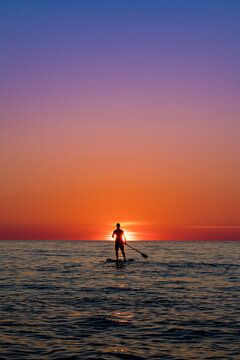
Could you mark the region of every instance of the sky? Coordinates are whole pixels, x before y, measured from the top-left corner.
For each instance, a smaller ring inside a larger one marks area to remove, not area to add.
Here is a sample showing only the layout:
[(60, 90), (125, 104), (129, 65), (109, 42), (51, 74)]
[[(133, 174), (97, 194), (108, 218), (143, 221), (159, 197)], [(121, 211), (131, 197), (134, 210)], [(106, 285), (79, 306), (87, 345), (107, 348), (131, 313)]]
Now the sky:
[(129, 240), (240, 240), (240, 234), (240, 20), (240, 2), (236, 0), (180, 0), (46, 0), (0, 0), (0, 162), (1, 166), (0, 187), (0, 239), (29, 239), (110, 240), (116, 222), (120, 222)]

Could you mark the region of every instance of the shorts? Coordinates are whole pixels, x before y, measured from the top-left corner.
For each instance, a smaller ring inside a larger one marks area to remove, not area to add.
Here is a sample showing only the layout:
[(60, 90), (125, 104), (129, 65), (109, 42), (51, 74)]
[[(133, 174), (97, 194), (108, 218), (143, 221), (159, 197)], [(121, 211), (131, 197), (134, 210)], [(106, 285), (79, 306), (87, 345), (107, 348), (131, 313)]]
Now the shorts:
[(124, 245), (122, 241), (120, 242), (115, 242), (115, 250), (118, 251), (120, 247), (121, 251), (125, 250), (124, 249)]

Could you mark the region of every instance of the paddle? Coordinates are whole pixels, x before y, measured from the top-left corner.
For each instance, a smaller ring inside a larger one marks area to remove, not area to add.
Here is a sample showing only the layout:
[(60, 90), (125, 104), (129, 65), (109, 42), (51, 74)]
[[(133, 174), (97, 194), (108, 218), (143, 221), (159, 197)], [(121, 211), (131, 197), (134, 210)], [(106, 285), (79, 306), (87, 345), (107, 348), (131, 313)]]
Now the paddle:
[(133, 247), (126, 243), (124, 244), (136, 251), (142, 255), (145, 259), (148, 258), (148, 255), (145, 254), (141, 252)]

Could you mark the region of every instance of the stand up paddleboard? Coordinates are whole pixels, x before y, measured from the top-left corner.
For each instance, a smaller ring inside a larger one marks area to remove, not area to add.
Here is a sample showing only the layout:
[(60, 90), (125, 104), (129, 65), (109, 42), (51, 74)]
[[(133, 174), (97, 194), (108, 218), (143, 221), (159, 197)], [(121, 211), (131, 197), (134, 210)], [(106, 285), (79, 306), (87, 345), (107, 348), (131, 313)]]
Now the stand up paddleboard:
[(125, 263), (124, 260), (120, 259), (119, 260), (113, 259), (108, 258), (107, 260), (106, 258), (106, 262), (109, 263), (125, 264), (130, 263), (136, 261), (133, 259), (127, 259)]

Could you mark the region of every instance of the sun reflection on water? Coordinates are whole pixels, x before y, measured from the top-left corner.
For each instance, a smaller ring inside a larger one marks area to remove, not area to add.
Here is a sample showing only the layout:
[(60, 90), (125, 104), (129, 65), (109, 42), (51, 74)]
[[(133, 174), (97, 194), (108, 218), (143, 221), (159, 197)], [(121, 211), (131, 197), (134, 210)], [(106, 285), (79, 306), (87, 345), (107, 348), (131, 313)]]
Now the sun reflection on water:
[(132, 313), (126, 312), (122, 312), (116, 311), (111, 314), (109, 314), (108, 320), (120, 322), (118, 323), (126, 323), (130, 321), (134, 316), (134, 314)]

